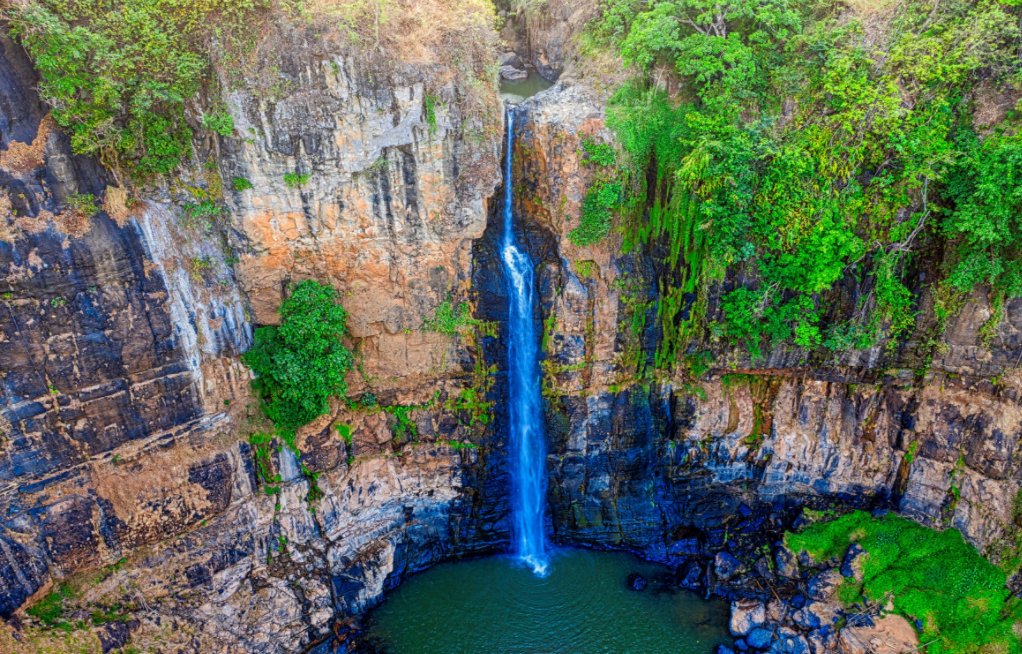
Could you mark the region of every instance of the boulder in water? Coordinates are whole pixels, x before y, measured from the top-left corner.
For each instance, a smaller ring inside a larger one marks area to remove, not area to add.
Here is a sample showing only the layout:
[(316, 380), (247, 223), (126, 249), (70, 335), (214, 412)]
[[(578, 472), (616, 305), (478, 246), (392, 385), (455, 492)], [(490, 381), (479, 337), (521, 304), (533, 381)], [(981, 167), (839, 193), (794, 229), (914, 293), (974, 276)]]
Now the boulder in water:
[(648, 585), (648, 580), (640, 574), (636, 573), (632, 573), (628, 575), (626, 582), (627, 586), (630, 590), (640, 592), (646, 589)]

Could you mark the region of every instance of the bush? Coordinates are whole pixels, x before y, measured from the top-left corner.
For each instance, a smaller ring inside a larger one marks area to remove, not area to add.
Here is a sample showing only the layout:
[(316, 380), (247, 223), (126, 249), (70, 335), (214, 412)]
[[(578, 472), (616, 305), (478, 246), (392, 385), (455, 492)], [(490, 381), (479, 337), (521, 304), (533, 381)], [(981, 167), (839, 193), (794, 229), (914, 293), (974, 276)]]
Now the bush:
[(347, 313), (337, 302), (337, 291), (331, 287), (312, 280), (307, 280), (297, 284), (278, 310), (281, 322), (279, 326), (266, 326), (256, 329), (253, 347), (243, 355), (243, 361), (257, 374), (252, 386), (260, 397), (262, 411), (282, 433), (291, 433), (329, 411), (329, 397), (345, 398), (347, 390), (345, 378), (353, 363), (352, 354), (341, 340), (348, 334), (346, 323)]
[(296, 173), (293, 172), (284, 174), (283, 181), (288, 188), (296, 189), (301, 187), (308, 183), (311, 178), (311, 174), (307, 173)]
[(252, 189), (254, 185), (247, 178), (241, 177), (234, 177), (232, 180), (232, 186), (235, 191), (240, 192)]
[(437, 307), (432, 318), (427, 318), (423, 323), (423, 329), (451, 336), (455, 336), (464, 329), (478, 323), (471, 315), (470, 307), (467, 303), (461, 302), (456, 305), (448, 298)]
[(622, 188), (620, 182), (609, 182), (597, 180), (588, 190), (584, 198), (581, 214), (580, 225), (568, 234), (569, 240), (574, 244), (581, 247), (595, 245), (604, 239), (611, 231), (613, 211), (620, 203)]
[[(39, 93), (53, 109), (54, 120), (70, 132), (73, 151), (82, 154), (103, 154), (108, 162), (121, 163), (139, 178), (173, 171), (191, 152), (192, 132), (185, 120), (185, 104), (196, 95), (206, 78), (208, 69), (207, 53), (214, 38), (221, 47), (237, 52), (252, 32), (256, 12), (269, 6), (269, 0), (189, 0), (183, 3), (166, 0), (129, 0), (114, 3), (98, 0), (29, 0), (23, 3), (9, 3), (3, 14), (33, 60), (40, 76)], [(213, 114), (207, 127), (221, 134), (229, 125), (223, 114)]]
[[(877, 518), (858, 510), (835, 520), (813, 524), (800, 533), (786, 534), (786, 543), (792, 550), (806, 552), (818, 561), (839, 560), (853, 541), (859, 543), (868, 554), (863, 563), (864, 582), (860, 593), (870, 600), (884, 605), (887, 596), (892, 596), (895, 612), (921, 623), (921, 642), (930, 644), (925, 650), (931, 654), (967, 654), (983, 652), (1022, 653), (1022, 643), (1012, 630), (1022, 627), (1022, 605), (1006, 587), (1007, 574), (993, 565), (965, 542), (958, 530), (935, 531), (892, 514)], [(859, 591), (843, 587), (840, 594), (845, 601), (858, 601)]]
[(233, 117), (225, 111), (215, 111), (203, 115), (202, 121), (204, 127), (222, 136), (227, 137), (232, 135), (234, 131), (234, 124)]

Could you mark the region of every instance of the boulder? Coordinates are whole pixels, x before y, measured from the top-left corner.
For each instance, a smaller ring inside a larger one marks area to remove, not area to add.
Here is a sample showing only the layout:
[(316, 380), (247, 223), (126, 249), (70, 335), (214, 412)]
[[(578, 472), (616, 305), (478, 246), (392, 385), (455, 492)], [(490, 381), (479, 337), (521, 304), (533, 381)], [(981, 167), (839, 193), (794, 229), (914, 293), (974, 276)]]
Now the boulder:
[(755, 628), (762, 626), (766, 620), (766, 610), (763, 603), (755, 600), (744, 599), (733, 602), (731, 606), (731, 616), (729, 626), (730, 631), (733, 636), (744, 636), (748, 634)]
[(796, 579), (800, 574), (797, 557), (794, 552), (782, 545), (775, 552), (774, 559), (776, 574), (780, 577), (787, 579)]
[(519, 55), (512, 51), (508, 51), (501, 54), (498, 58), (498, 66), (508, 66), (521, 69), (524, 68), (524, 63)]
[(843, 581), (843, 577), (839, 571), (835, 569), (831, 569), (820, 573), (811, 578), (807, 585), (807, 594), (811, 599), (819, 601), (828, 601), (834, 597), (838, 588)]
[(714, 571), (717, 577), (722, 580), (729, 580), (738, 574), (742, 567), (741, 562), (735, 557), (729, 553), (725, 552), (719, 552), (716, 556), (714, 562)]
[(518, 81), (527, 78), (528, 72), (524, 69), (511, 66), (500, 66), (499, 73), (502, 79), (510, 81)]
[(857, 543), (853, 543), (848, 547), (840, 567), (840, 571), (843, 576), (847, 578), (854, 578), (857, 582), (861, 583), (863, 579), (863, 565), (868, 553)]
[(768, 650), (774, 639), (774, 632), (767, 628), (759, 627), (751, 630), (745, 639), (750, 648), (757, 650)]
[(648, 580), (643, 575), (636, 573), (632, 573), (627, 576), (626, 584), (629, 590), (640, 592), (646, 589), (648, 585)]
[(678, 585), (682, 588), (695, 591), (701, 591), (704, 587), (704, 576), (702, 567), (697, 561), (689, 560), (678, 570)]
[(916, 631), (906, 619), (897, 615), (889, 614), (871, 621), (873, 624), (849, 626), (841, 630), (838, 635), (836, 653), (841, 654), (899, 654), (916, 651), (919, 643)]

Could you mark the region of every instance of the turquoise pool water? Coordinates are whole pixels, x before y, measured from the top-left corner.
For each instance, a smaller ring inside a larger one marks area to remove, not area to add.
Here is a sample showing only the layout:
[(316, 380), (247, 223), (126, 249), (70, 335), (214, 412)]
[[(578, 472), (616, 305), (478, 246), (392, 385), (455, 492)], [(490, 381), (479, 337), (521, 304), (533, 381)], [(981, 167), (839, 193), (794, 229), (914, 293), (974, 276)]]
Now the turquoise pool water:
[[(655, 579), (667, 571), (626, 554), (574, 550), (553, 551), (548, 576), (540, 577), (510, 557), (495, 557), (440, 565), (405, 582), (369, 617), (367, 635), (378, 651), (395, 654), (515, 654), (558, 653), (711, 654), (716, 644), (726, 642), (727, 605), (704, 600), (688, 592), (666, 592)], [(651, 581), (643, 592), (627, 589), (628, 574), (638, 572)]]

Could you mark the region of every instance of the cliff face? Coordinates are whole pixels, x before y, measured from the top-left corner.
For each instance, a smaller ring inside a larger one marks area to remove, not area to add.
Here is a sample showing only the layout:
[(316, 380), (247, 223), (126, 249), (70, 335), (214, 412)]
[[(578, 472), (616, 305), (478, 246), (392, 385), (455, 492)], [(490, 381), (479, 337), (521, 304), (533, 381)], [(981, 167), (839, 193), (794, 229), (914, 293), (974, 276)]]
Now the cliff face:
[[(139, 646), (157, 642), (196, 651), (297, 651), (326, 637), (339, 616), (362, 612), (405, 574), (458, 554), (492, 548), (507, 538), (501, 501), (479, 499), (503, 487), (498, 470), (491, 480), (484, 450), (451, 446), (477, 438), (480, 427), (447, 401), (486, 375), (472, 373), (477, 338), (433, 333), (422, 326), (442, 302), (466, 298), (471, 243), (486, 227), (486, 201), (497, 182), (502, 117), (494, 88), (483, 86), (470, 98), (451, 70), (360, 58), (305, 28), (281, 27), (276, 47), (259, 66), (279, 73), (277, 89), (233, 91), (227, 102), (241, 137), (196, 142), (196, 164), (171, 185), (146, 189), (128, 200), (112, 175), (91, 160), (73, 156), (33, 92), (35, 77), (22, 51), (5, 36), (2, 42), (3, 183), (10, 201), (0, 241), (3, 400), (0, 439), (3, 521), (0, 525), (0, 614), (7, 616), (69, 577), (77, 595), (64, 608), (117, 606), (134, 617), (129, 637)], [(286, 450), (271, 451), (269, 465), (283, 479), (278, 497), (260, 490), (249, 434), (264, 428), (248, 390), (249, 374), (237, 356), (249, 346), (254, 325), (271, 322), (287, 283), (311, 277), (334, 283), (343, 294), (360, 368), (352, 393), (372, 392), (380, 404), (358, 410), (336, 407), (353, 434), (346, 443), (327, 417), (300, 433), (301, 461)], [(103, 647), (125, 641), (129, 632), (116, 623), (73, 636)], [(94, 195), (96, 215), (80, 215), (67, 208), (74, 193)], [(226, 204), (227, 213), (202, 214), (194, 208), (204, 201)], [(397, 431), (398, 418), (380, 407), (403, 407), (410, 424)], [(309, 510), (310, 478), (326, 496)], [(246, 178), (252, 189), (232, 191), (233, 178)]]
[[(445, 559), (502, 549), (508, 540), (502, 361), (506, 295), (496, 247), (501, 111), (493, 85), (469, 84), (452, 64), (408, 63), (334, 42), (314, 27), (279, 25), (242, 84), (221, 70), (236, 135), (197, 142), (195, 162), (179, 179), (127, 201), (115, 178), (96, 162), (73, 155), (33, 93), (34, 75), (19, 47), (0, 39), (0, 173), (10, 206), (0, 219), (0, 509), (0, 615), (7, 618), (66, 578), (78, 589), (68, 611), (119, 605), (133, 620), (89, 629), (81, 636), (99, 652), (124, 642), (201, 652), (289, 652), (330, 645), (348, 616), (363, 612), (406, 575)], [(776, 349), (760, 363), (715, 341), (695, 345), (716, 363), (706, 371), (668, 370), (651, 379), (640, 375), (656, 347), (657, 253), (622, 250), (618, 234), (589, 249), (570, 243), (585, 192), (597, 172), (582, 160), (582, 140), (610, 141), (601, 99), (581, 84), (559, 86), (524, 105), (515, 152), (517, 220), (539, 269), (549, 456), (551, 523), (557, 541), (632, 549), (672, 564), (713, 552), (738, 533), (757, 542), (790, 523), (800, 507), (889, 506), (935, 526), (955, 525), (992, 557), (1014, 536), (1013, 514), (1022, 481), (1022, 382), (1016, 369), (1022, 341), (1022, 302), (1010, 303), (990, 347), (979, 336), (990, 310), (979, 296), (952, 323), (926, 376), (913, 343), (893, 353), (881, 347), (817, 365), (799, 351)], [(299, 456), (275, 447), (261, 464), (247, 438), (266, 428), (248, 391), (249, 372), (238, 360), (257, 325), (271, 323), (287, 284), (308, 277), (330, 282), (342, 292), (359, 364), (349, 380), (353, 397), (374, 396), (379, 402), (343, 405), (298, 433)], [(570, 37), (562, 18), (592, 10), (587, 2), (550, 2), (554, 14), (533, 16), (524, 28), (532, 61), (552, 75), (566, 66)], [(443, 335), (423, 327), (442, 303), (466, 300), (486, 323)], [(92, 217), (67, 208), (74, 194), (93, 194), (102, 208)], [(279, 496), (261, 489), (257, 466), (267, 463), (281, 479)], [(202, 216), (193, 208), (206, 199), (227, 210)], [(496, 403), (467, 405), (466, 388)], [(347, 440), (334, 427), (340, 422), (352, 427)], [(312, 482), (324, 496), (309, 505)]]
[[(744, 522), (738, 508), (742, 503), (782, 525), (791, 507), (889, 506), (933, 526), (956, 526), (976, 545), (995, 558), (1014, 544), (1018, 526), (1012, 523), (1022, 482), (1022, 415), (1017, 361), (1022, 302), (1011, 302), (989, 346), (981, 343), (980, 330), (991, 312), (979, 293), (949, 327), (929, 369), (921, 374), (916, 342), (892, 351), (884, 345), (810, 365), (806, 352), (779, 348), (754, 363), (744, 351), (710, 341), (693, 343), (689, 351), (707, 354), (707, 369), (694, 374), (685, 364), (636, 384), (639, 369), (651, 366), (655, 344), (656, 252), (623, 254), (620, 239), (613, 234), (597, 247), (579, 248), (566, 236), (577, 224), (583, 195), (597, 172), (583, 161), (583, 140), (608, 141), (600, 100), (582, 87), (559, 87), (527, 103), (528, 118), (519, 141), (520, 212), (537, 230), (552, 234), (555, 244), (544, 249), (544, 316), (548, 337), (545, 383), (553, 448), (550, 461), (555, 532), (565, 541), (630, 547), (667, 560), (679, 560), (670, 553), (721, 543), (725, 532)], [(922, 325), (932, 322), (926, 286), (922, 286)], [(707, 314), (715, 316), (720, 308), (712, 301)]]

